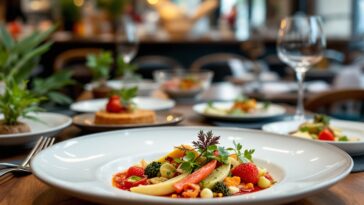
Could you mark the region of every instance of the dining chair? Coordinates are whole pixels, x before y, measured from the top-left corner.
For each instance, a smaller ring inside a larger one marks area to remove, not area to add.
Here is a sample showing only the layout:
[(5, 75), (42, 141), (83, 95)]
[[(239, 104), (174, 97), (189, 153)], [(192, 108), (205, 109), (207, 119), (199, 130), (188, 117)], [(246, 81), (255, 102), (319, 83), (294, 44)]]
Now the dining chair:
[(190, 68), (192, 70), (210, 70), (214, 72), (213, 82), (221, 82), (226, 80), (226, 78), (234, 76), (240, 76), (247, 72), (252, 71), (252, 62), (239, 55), (230, 53), (213, 53), (215, 54), (210, 54), (199, 58), (193, 62)]
[(72, 78), (80, 84), (73, 85), (71, 89), (66, 90), (67, 94), (75, 98), (80, 95), (83, 89), (83, 84), (89, 83), (92, 79), (91, 72), (87, 68), (85, 63), (87, 55), (92, 54), (96, 54), (102, 51), (101, 49), (95, 48), (79, 48), (75, 49), (72, 49), (65, 51), (57, 56), (55, 60), (53, 68), (54, 72), (58, 72), (65, 69), (73, 71)]
[(314, 112), (326, 114), (336, 118), (350, 120), (360, 121), (364, 121), (364, 89), (342, 89), (338, 90), (333, 90), (321, 93), (314, 96), (308, 99), (305, 104), (305, 109)]
[(154, 71), (158, 70), (171, 69), (178, 69), (182, 68), (182, 65), (176, 60), (172, 58), (164, 56), (154, 55), (149, 55), (145, 56), (137, 57), (132, 63), (136, 65), (138, 68), (137, 73), (141, 75), (143, 78), (148, 79), (153, 79), (153, 75)]

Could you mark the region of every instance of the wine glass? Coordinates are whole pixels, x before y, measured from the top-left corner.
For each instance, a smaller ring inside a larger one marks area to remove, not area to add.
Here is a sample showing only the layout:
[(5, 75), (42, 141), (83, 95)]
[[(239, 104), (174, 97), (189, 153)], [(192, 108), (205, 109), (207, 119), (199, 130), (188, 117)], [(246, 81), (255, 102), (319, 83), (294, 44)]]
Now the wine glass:
[(136, 56), (138, 49), (138, 44), (139, 42), (137, 34), (137, 29), (135, 24), (129, 16), (125, 15), (121, 17), (120, 22), (118, 26), (117, 39), (117, 49), (119, 54), (122, 55), (123, 59), (125, 63), (129, 64), (134, 57)]
[(278, 36), (277, 47), (279, 58), (290, 66), (295, 70), (296, 76), (298, 83), (298, 96), (296, 113), (294, 117), (295, 120), (305, 120), (303, 103), (304, 91), (304, 81), (305, 73), (309, 70), (311, 66), (320, 61), (323, 55), (326, 45), (326, 40), (322, 28), (322, 22), (320, 17), (316, 16), (311, 16), (297, 15), (292, 17), (287, 17), (281, 20)]

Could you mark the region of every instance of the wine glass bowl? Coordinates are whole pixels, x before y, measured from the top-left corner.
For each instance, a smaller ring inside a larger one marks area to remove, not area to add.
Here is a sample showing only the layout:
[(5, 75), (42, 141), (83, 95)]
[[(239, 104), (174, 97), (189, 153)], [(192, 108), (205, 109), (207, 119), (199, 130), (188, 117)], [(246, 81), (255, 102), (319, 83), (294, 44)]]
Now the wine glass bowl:
[(322, 28), (322, 22), (320, 17), (316, 16), (310, 16), (299, 15), (285, 18), (281, 21), (278, 35), (277, 46), (278, 55), (280, 59), (294, 69), (296, 73), (296, 78), (297, 78), (299, 87), (298, 92), (297, 108), (296, 112), (295, 119), (300, 120), (304, 120), (303, 97), (304, 85), (303, 83), (305, 74), (312, 66), (320, 61), (324, 53), (326, 45), (326, 40)]
[(130, 17), (126, 16), (123, 16), (120, 20), (120, 22), (118, 26), (117, 39), (117, 50), (120, 55), (122, 55), (123, 59), (125, 63), (130, 63), (131, 61), (136, 55), (138, 51), (139, 40), (138, 37), (137, 29), (135, 24)]

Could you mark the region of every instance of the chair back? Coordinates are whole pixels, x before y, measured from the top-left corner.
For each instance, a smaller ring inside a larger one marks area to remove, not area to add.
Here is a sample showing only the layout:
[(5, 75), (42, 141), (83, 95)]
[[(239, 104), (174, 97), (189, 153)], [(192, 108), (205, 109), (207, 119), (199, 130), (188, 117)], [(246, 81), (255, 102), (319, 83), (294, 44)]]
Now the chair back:
[(151, 55), (147, 55), (149, 56), (145, 56), (137, 57), (133, 62), (138, 68), (137, 73), (141, 75), (144, 79), (153, 79), (153, 75), (154, 71), (158, 70), (171, 69), (178, 69), (182, 68), (182, 66), (179, 62), (174, 59), (165, 56)]
[(364, 121), (364, 89), (342, 89), (340, 90), (334, 90), (322, 93), (319, 94), (308, 99), (305, 104), (305, 108), (310, 111), (315, 112), (326, 114), (338, 118), (349, 120), (353, 120)]
[(214, 72), (213, 82), (220, 82), (225, 81), (227, 77), (234, 76), (239, 76), (251, 70), (252, 66), (251, 67), (251, 62), (239, 55), (230, 53), (216, 53), (214, 54), (210, 54), (197, 59), (192, 64), (190, 68), (192, 70), (198, 71), (199, 70), (210, 70)]

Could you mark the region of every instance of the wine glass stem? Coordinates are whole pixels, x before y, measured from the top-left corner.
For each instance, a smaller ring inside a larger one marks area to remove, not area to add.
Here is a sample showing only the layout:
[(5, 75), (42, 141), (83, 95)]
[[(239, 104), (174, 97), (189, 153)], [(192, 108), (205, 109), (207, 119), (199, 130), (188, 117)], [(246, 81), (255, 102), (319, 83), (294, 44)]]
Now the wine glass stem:
[[(296, 113), (294, 118), (296, 119), (294, 120), (303, 120), (305, 119), (304, 110), (303, 102), (304, 100), (304, 82), (305, 72), (299, 71), (296, 72), (296, 76), (298, 83), (298, 91), (297, 106)], [(299, 68), (298, 70), (300, 70)]]

